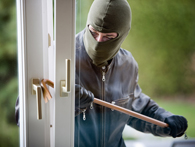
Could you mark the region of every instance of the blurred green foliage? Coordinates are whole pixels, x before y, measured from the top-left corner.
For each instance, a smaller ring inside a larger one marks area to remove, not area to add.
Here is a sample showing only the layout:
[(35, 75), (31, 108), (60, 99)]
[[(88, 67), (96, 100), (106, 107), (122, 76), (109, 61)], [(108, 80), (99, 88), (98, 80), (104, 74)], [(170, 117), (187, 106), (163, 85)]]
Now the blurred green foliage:
[[(193, 89), (195, 89), (195, 18), (195, 12), (194, 14), (195, 4), (193, 0), (170, 0), (172, 1), (164, 0), (140, 0), (132, 1), (128, 0), (131, 6), (132, 12), (132, 27), (129, 35), (121, 47), (128, 50), (132, 53), (139, 65), (139, 83), (145, 93), (151, 96), (159, 96), (186, 95), (193, 94)], [(0, 3), (0, 80), (0, 136), (0, 146), (6, 147), (7, 146), (12, 147), (19, 146), (19, 131), (14, 118), (14, 107), (18, 92), (17, 69), (17, 62), (16, 19), (16, 9), (15, 0), (1, 0)], [(76, 0), (77, 5), (76, 12), (76, 31), (77, 33), (85, 27), (88, 11), (93, 0)], [(179, 104), (179, 108), (175, 111), (180, 110), (187, 112), (184, 114), (191, 114), (191, 110), (184, 109), (186, 105), (181, 108)], [(192, 124), (191, 117), (188, 116), (190, 124)], [(194, 133), (190, 133), (191, 137), (195, 137)]]
[(185, 95), (193, 92), (195, 88), (195, 71), (190, 67), (195, 66), (195, 63), (192, 63), (192, 59), (195, 54), (195, 15), (194, 11), (195, 5), (194, 1), (190, 0), (173, 0), (169, 1), (161, 0), (158, 1), (152, 0), (147, 1), (141, 0), (138, 1), (129, 1), (132, 11), (132, 28), (128, 37), (122, 46), (130, 51), (131, 51), (138, 63), (139, 67), (139, 72), (140, 78), (139, 83), (144, 91), (148, 94), (153, 95), (170, 95), (181, 94)]
[(84, 29), (86, 25), (86, 22), (89, 9), (93, 1), (94, 0), (76, 0), (76, 33), (77, 33)]
[(3, 147), (15, 147), (19, 146), (19, 130), (16, 124), (14, 115), (15, 109), (14, 107), (18, 92), (17, 70), (17, 54), (16, 23), (16, 9), (15, 0), (1, 0), (0, 3), (0, 58), (0, 82), (0, 114), (0, 146)]
[[(132, 21), (131, 30), (128, 36), (122, 45), (122, 48), (129, 50), (131, 52), (138, 63), (139, 67), (139, 84), (145, 93), (151, 96), (174, 95), (184, 95), (193, 94), (193, 90), (195, 89), (195, 68), (191, 67), (195, 67), (195, 63), (191, 63), (195, 57), (195, 15), (194, 11), (195, 7), (195, 4), (193, 0), (170, 0), (172, 1), (164, 0), (149, 0), (145, 1), (145, 0), (132, 1), (128, 0), (131, 7), (132, 13)], [(77, 33), (83, 29), (86, 25), (87, 14), (91, 4), (94, 0), (77, 0), (78, 5), (77, 8), (77, 18), (76, 31)]]

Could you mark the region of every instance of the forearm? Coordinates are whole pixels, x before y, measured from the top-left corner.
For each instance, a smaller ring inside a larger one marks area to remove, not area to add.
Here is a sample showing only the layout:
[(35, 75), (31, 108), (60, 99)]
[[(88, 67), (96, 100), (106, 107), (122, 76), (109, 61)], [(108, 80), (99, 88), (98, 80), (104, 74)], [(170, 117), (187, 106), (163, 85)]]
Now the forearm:
[[(173, 114), (169, 112), (164, 110), (163, 108), (159, 107), (157, 103), (152, 100), (146, 95), (142, 93), (140, 93), (138, 97), (133, 101), (132, 106), (132, 110), (147, 116), (164, 122), (165, 118), (169, 117), (169, 116), (173, 115)], [(156, 136), (169, 136), (170, 130), (169, 128), (165, 129), (161, 127), (155, 125), (139, 119), (132, 117), (131, 116), (127, 124), (139, 131), (147, 133), (151, 133)]]

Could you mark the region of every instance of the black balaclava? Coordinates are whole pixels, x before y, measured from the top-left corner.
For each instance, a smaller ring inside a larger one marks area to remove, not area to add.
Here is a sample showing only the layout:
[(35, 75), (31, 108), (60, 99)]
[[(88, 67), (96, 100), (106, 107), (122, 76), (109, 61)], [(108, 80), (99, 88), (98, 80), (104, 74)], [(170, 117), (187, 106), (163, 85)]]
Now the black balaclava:
[[(99, 67), (101, 67), (107, 65), (109, 60), (113, 58), (116, 55), (120, 48), (123, 41), (124, 41), (130, 30), (131, 24), (131, 12), (130, 7), (127, 1), (125, 0), (94, 0), (93, 4), (92, 4), (88, 14), (87, 24), (86, 30), (84, 36), (84, 44), (87, 52), (89, 56), (92, 60), (95, 65)], [(95, 30), (100, 32), (103, 33), (113, 33), (113, 32), (117, 33), (117, 37), (113, 39), (104, 42), (100, 42), (96, 41), (94, 37), (92, 35), (88, 27), (90, 24)]]

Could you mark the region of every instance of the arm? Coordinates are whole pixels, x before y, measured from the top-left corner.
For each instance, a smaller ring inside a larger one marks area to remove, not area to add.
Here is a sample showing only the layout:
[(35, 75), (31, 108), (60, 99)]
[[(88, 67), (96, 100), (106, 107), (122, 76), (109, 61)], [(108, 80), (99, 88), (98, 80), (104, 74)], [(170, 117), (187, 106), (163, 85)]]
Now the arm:
[(132, 104), (132, 110), (142, 114), (153, 118), (167, 123), (170, 126), (167, 128), (163, 128), (147, 122), (131, 117), (130, 118), (128, 121), (128, 125), (129, 125), (139, 131), (147, 133), (151, 133), (156, 136), (168, 136), (177, 137), (182, 136), (187, 128), (187, 121), (184, 117), (175, 115), (169, 112), (158, 106), (158, 104), (152, 100), (146, 95), (141, 92), (141, 88), (137, 85), (135, 91), (136, 96), (135, 99)]

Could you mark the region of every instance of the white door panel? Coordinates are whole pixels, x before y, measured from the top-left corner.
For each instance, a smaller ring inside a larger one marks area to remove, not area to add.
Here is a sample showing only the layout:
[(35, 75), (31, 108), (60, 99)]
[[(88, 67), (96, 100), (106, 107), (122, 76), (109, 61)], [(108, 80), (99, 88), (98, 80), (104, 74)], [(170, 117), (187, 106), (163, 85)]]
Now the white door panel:
[[(75, 54), (74, 44), (75, 28), (74, 21), (75, 12), (74, 14), (75, 8), (75, 4), (74, 0), (69, 0), (63, 1), (57, 0), (55, 4), (56, 4), (55, 9), (55, 26), (55, 32), (54, 36), (55, 40), (56, 55), (55, 64), (56, 65), (55, 70), (56, 71), (55, 76), (55, 86), (56, 84), (55, 91), (55, 142), (55, 146), (59, 146), (64, 145), (69, 146), (73, 146), (74, 138), (74, 89), (75, 69), (74, 71), (75, 64), (74, 66)], [(68, 80), (64, 78), (66, 77), (65, 69), (65, 59), (70, 59), (71, 61), (71, 72), (70, 70), (71, 76), (71, 93), (69, 93), (67, 97), (60, 97), (60, 81), (63, 80)]]
[[(42, 120), (37, 120), (37, 115), (36, 96), (31, 93), (32, 86), (31, 79), (34, 78), (39, 78), (39, 79), (43, 78), (43, 45), (42, 22), (42, 14), (42, 1), (37, 0), (33, 1), (27, 0), (29, 1), (17, 1), (18, 5), (20, 8), (20, 13), (18, 14), (21, 19), (17, 21), (20, 21), (21, 32), (18, 31), (18, 38), (22, 38), (18, 44), (20, 44), (18, 48), (19, 72), (19, 79), (20, 111), (20, 146), (45, 146), (49, 145), (44, 141), (49, 139), (47, 139), (45, 133), (46, 125), (45, 127), (46, 122), (45, 122), (47, 115), (45, 115), (45, 104), (42, 98)], [(36, 11), (33, 9), (36, 8)]]
[[(34, 147), (64, 146), (74, 146), (74, 83), (75, 67), (74, 63), (75, 55), (74, 47), (75, 25), (75, 4), (74, 0), (55, 0), (55, 13), (54, 17), (55, 19), (54, 36), (53, 33), (53, 0), (17, 0), (17, 19), (18, 41), (18, 54), (19, 84), (20, 106), (20, 147), (30, 146)], [(37, 78), (41, 80), (44, 79), (48, 79), (54, 82), (54, 88), (49, 87), (49, 90), (53, 97), (47, 104), (45, 102), (41, 93), (42, 119), (37, 121), (37, 116), (36, 95), (32, 95), (31, 91), (32, 89), (32, 84), (31, 82), (32, 78)], [(71, 66), (70, 70), (71, 78), (70, 77), (71, 85), (71, 92), (67, 94), (67, 97), (60, 97), (60, 81), (65, 79), (66, 74), (65, 71), (65, 59), (71, 59)], [(53, 42), (53, 35), (55, 39), (55, 45)]]

